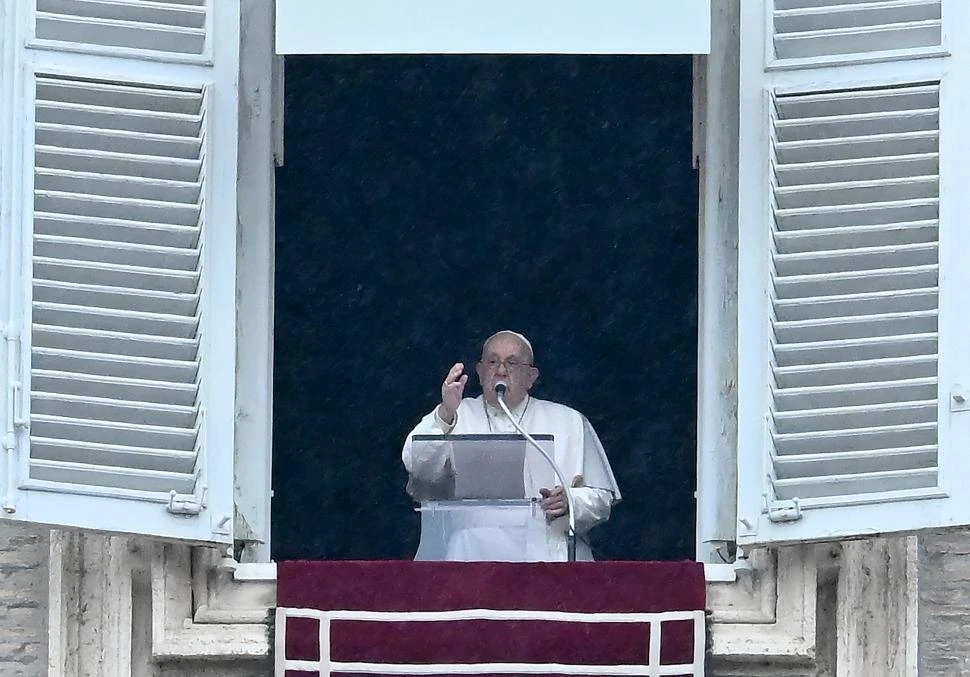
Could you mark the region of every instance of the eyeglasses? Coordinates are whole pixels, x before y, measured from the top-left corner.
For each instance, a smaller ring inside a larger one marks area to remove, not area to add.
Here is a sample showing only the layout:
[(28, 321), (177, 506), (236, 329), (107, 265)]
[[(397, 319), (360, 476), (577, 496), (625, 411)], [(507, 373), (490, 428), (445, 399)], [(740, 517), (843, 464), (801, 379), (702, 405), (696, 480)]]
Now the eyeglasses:
[(480, 362), (491, 370), (494, 371), (498, 370), (500, 365), (504, 365), (507, 371), (511, 371), (532, 366), (531, 364), (523, 362), (514, 357), (503, 360), (492, 358), (484, 359)]

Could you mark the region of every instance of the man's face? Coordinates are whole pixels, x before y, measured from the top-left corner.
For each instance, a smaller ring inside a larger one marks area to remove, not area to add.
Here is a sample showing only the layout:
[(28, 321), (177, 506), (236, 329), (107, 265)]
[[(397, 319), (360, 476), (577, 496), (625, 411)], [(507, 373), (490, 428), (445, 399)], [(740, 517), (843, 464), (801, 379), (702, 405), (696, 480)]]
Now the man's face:
[(539, 375), (538, 369), (533, 366), (530, 352), (527, 346), (513, 335), (500, 334), (489, 341), (484, 347), (481, 361), (477, 364), (476, 368), (486, 401), (493, 406), (497, 406), (497, 397), (495, 391), (495, 382), (504, 381), (507, 385), (505, 400), (511, 409), (521, 403)]

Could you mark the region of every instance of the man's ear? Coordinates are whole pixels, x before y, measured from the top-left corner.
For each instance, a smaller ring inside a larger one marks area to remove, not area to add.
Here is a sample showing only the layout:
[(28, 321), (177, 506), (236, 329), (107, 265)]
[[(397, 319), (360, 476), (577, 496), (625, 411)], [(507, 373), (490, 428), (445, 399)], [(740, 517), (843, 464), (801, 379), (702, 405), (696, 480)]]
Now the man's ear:
[(539, 370), (535, 367), (530, 367), (530, 376), (531, 378), (529, 387), (534, 386), (538, 379), (540, 374)]

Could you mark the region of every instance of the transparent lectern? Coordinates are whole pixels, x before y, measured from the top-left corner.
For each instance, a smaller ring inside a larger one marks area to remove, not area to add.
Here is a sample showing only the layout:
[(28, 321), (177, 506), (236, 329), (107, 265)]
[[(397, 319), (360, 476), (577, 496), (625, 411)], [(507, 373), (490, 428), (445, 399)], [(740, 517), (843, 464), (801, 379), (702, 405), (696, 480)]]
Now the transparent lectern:
[[(412, 437), (412, 472), (409, 478), (408, 491), (418, 504), (417, 510), (421, 513), (421, 537), (415, 560), (488, 561), (534, 561), (541, 558), (537, 553), (548, 551), (542, 546), (551, 535), (537, 497), (539, 488), (556, 486), (555, 472), (544, 457), (519, 434), (451, 434), (447, 435), (417, 434)], [(553, 435), (532, 435), (549, 457), (553, 457)]]

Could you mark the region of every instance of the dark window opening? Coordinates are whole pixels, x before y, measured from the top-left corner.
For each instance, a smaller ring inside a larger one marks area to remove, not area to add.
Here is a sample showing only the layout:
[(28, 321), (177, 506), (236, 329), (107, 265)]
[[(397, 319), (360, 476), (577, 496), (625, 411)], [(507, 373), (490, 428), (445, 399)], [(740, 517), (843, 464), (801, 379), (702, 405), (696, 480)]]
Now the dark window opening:
[(274, 560), (411, 558), (418, 543), (418, 517), (407, 494), (399, 450), (406, 433), (438, 403), (440, 383), (450, 365), (461, 359), (472, 374), (466, 395), (478, 394), (473, 369), (483, 338), (502, 327), (522, 331), (533, 341), (542, 375), (533, 394), (568, 404), (587, 415), (604, 443), (624, 497), (610, 521), (591, 532), (597, 559), (677, 559), (694, 557), (697, 300), (697, 174), (691, 166), (691, 57), (488, 57), (424, 56), (420, 57), (287, 57), (285, 77), (286, 164), (277, 171), (272, 553)]

